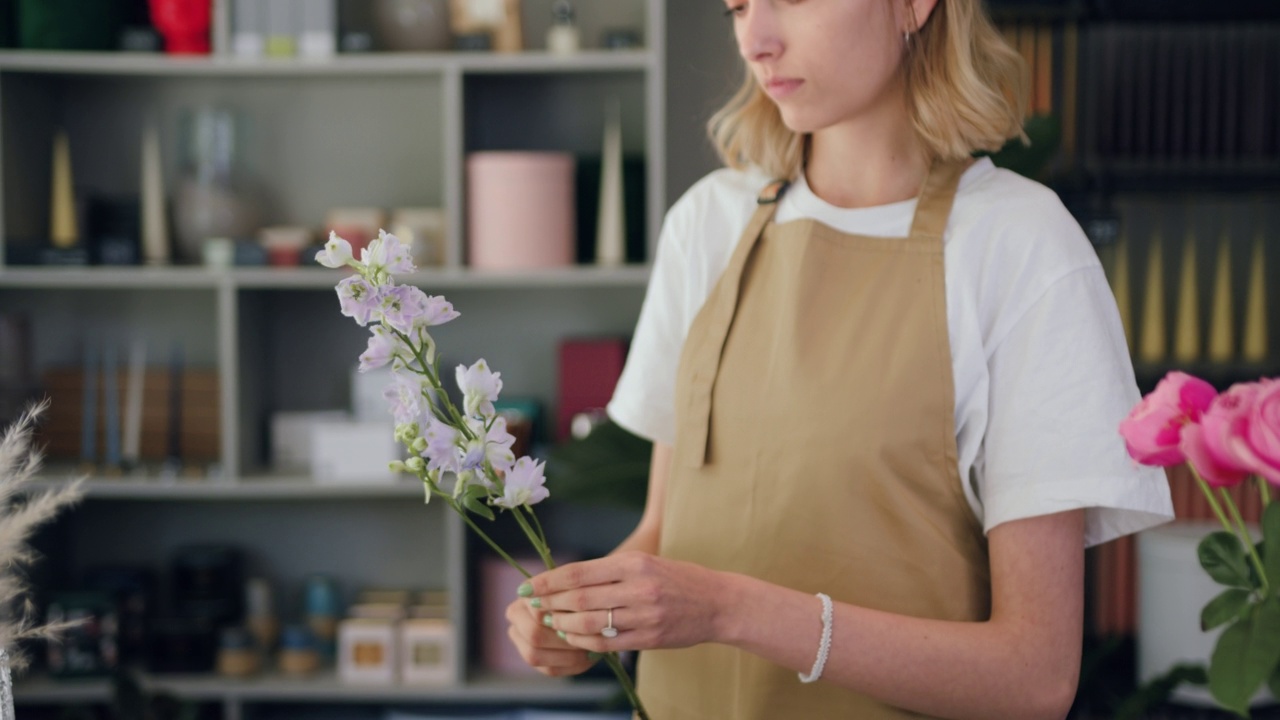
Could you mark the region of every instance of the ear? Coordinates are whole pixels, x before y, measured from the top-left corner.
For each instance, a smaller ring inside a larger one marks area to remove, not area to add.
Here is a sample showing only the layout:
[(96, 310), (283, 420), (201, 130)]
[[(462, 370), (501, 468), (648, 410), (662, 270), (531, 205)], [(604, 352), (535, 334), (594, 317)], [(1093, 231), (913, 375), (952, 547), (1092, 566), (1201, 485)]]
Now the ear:
[(906, 0), (907, 10), (914, 15), (914, 24), (911, 29), (913, 32), (917, 31), (927, 23), (937, 5), (946, 0)]

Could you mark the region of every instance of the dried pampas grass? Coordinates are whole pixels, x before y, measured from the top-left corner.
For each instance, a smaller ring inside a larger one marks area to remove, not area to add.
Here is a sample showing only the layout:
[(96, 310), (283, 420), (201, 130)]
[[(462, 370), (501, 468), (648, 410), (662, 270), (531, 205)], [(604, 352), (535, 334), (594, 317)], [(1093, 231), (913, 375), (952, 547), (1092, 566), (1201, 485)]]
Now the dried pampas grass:
[(47, 399), (29, 408), (0, 438), (0, 651), (7, 651), (11, 668), (22, 669), (28, 660), (16, 645), (25, 640), (54, 637), (74, 623), (42, 625), (36, 623), (37, 613), (23, 571), (36, 560), (36, 555), (28, 543), (35, 529), (53, 518), (63, 509), (77, 502), (83, 495), (83, 478), (59, 488), (40, 493), (31, 492), (30, 487), (41, 465), (41, 452), (32, 446), (34, 425), (49, 406)]

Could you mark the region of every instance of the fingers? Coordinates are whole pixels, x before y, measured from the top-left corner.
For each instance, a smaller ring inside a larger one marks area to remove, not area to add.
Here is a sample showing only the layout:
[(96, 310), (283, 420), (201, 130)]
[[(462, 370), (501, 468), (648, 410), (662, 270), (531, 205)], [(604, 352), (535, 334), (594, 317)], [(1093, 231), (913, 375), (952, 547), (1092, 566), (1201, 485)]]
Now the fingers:
[(587, 657), (587, 651), (575, 648), (561, 649), (532, 646), (514, 625), (508, 628), (508, 634), (521, 656), (528, 664), (546, 676), (559, 677), (579, 674), (590, 668), (595, 662)]
[(580, 588), (618, 582), (625, 577), (624, 567), (633, 560), (631, 556), (642, 553), (619, 553), (619, 554), (593, 560), (567, 564), (540, 574), (532, 578), (521, 587), (522, 594), (527, 597), (544, 597), (557, 593)]
[(508, 635), (523, 659), (543, 674), (556, 677), (578, 674), (590, 668), (595, 663), (584, 650), (575, 648), (557, 635), (556, 631), (544, 624), (543, 618), (550, 614), (530, 609), (528, 601), (518, 600), (508, 606), (506, 616), (509, 623)]

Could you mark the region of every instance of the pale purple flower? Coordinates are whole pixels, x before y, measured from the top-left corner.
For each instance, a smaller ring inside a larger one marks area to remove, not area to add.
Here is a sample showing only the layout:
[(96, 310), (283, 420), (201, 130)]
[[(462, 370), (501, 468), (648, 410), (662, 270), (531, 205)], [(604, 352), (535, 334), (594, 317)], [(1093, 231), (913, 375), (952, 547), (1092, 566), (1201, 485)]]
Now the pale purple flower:
[(481, 359), (468, 368), (460, 364), (456, 370), (456, 381), (464, 396), (464, 411), (469, 416), (477, 416), (492, 417), (495, 412), (493, 404), (502, 388), (500, 373), (490, 371), (486, 361)]
[(419, 288), (411, 286), (383, 286), (379, 291), (378, 309), (383, 323), (405, 334), (410, 334), (421, 322), (427, 310), (427, 296)]
[(385, 388), (383, 393), (397, 424), (418, 423), (422, 424), (430, 413), (429, 399), (423, 393), (431, 388), (425, 378), (410, 372), (392, 371), (392, 383)]
[(388, 273), (394, 274), (413, 273), (417, 267), (413, 264), (411, 248), (396, 236), (383, 230), (379, 230), (379, 238), (382, 242), (382, 248), (385, 255), (386, 269)]
[(496, 417), (486, 432), (484, 423), (473, 418), (467, 418), (467, 424), (476, 437), (464, 444), (458, 451), (459, 464), (464, 469), (480, 469), (486, 459), (495, 470), (505, 471), (516, 461), (511, 449), (516, 439), (508, 432), (505, 418)]
[(400, 339), (386, 327), (376, 324), (372, 329), (372, 335), (369, 340), (366, 351), (359, 356), (360, 363), (359, 372), (365, 372), (385, 366), (402, 351), (408, 351)]
[(422, 320), (426, 326), (433, 326), (442, 325), (461, 316), (443, 296), (427, 296), (425, 306), (425, 312)]
[(448, 425), (433, 417), (428, 420), (423, 428), (422, 437), (427, 441), (427, 447), (420, 453), (427, 461), (428, 470), (441, 470), (455, 472), (459, 470), (458, 464), (457, 431)]
[(528, 457), (521, 457), (506, 474), (504, 481), (504, 491), (502, 497), (495, 499), (492, 504), (511, 509), (523, 505), (528, 506), (536, 504), (547, 498), (549, 493), (545, 486), (544, 463), (534, 461)]
[(322, 266), (336, 269), (348, 265), (353, 259), (352, 249), (349, 242), (339, 236), (335, 232), (331, 231), (329, 239), (322, 250), (316, 254), (315, 259)]
[(368, 324), (379, 304), (379, 291), (364, 278), (358, 275), (353, 275), (344, 279), (337, 284), (336, 290), (340, 300), (341, 311), (344, 316), (352, 317), (362, 328)]

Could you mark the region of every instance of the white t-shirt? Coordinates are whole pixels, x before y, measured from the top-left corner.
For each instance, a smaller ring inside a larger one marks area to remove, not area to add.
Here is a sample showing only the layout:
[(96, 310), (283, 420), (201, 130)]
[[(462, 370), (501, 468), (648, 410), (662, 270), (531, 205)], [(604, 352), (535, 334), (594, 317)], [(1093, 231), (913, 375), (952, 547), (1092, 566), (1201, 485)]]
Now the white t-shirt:
[[(1051, 190), (982, 159), (964, 172), (945, 234), (944, 258), (948, 325), (953, 364), (959, 472), (968, 501), (986, 530), (1008, 521), (1085, 507), (1085, 541), (1090, 546), (1168, 521), (1174, 516), (1167, 484), (1160, 470), (1139, 467), (1128, 457), (1117, 426), (1139, 398), (1118, 313), (1101, 265), (1079, 226)], [(698, 181), (669, 211), (661, 233), (650, 282), (624, 370), (607, 412), (619, 425), (652, 441), (675, 444), (675, 376), (688, 329), (724, 270), (769, 178), (723, 168)], [(859, 209), (837, 208), (816, 197), (802, 178), (789, 189), (778, 207), (775, 223), (809, 217), (846, 233), (888, 237), (907, 236), (917, 200)]]

